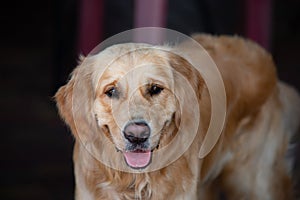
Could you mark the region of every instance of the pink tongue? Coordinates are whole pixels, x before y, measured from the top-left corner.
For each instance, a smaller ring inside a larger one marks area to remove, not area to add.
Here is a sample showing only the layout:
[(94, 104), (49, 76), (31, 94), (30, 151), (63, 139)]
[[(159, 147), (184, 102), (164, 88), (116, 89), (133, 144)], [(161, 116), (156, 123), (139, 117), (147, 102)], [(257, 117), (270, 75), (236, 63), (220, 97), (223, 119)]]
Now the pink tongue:
[(147, 166), (150, 163), (151, 159), (151, 151), (145, 151), (141, 152), (124, 152), (124, 156), (128, 165), (133, 168), (143, 168)]

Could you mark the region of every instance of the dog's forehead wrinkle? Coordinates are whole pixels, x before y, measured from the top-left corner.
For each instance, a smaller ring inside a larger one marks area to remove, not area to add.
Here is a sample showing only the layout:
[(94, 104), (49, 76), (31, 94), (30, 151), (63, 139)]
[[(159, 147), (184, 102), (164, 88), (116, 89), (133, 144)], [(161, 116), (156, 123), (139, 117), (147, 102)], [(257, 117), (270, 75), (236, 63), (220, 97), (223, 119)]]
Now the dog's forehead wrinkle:
[[(171, 81), (166, 81), (165, 79), (172, 80), (172, 72), (169, 66), (166, 66), (167, 62), (160, 57), (156, 55), (157, 58), (155, 60), (151, 59), (147, 59), (147, 53), (143, 53), (143, 56), (139, 55), (134, 56), (128, 55), (130, 56), (123, 56), (119, 58), (112, 63), (106, 68), (102, 74), (102, 76), (108, 76), (108, 79), (117, 75), (122, 75), (121, 79), (126, 79), (129, 85), (129, 86), (136, 87), (140, 84), (141, 85), (150, 83), (148, 79), (157, 80), (165, 84)], [(102, 78), (101, 76), (98, 78)]]

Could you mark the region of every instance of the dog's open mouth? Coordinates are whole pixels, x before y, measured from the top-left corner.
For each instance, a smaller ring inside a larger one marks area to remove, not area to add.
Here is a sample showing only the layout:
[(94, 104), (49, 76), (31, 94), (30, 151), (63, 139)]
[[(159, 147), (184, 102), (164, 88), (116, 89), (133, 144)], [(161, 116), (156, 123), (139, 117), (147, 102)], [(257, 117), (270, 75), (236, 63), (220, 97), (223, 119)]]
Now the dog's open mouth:
[(124, 157), (126, 162), (128, 166), (134, 169), (142, 169), (148, 166), (151, 162), (152, 155), (152, 151), (150, 150), (144, 150), (136, 149), (138, 150), (130, 151), (123, 152)]

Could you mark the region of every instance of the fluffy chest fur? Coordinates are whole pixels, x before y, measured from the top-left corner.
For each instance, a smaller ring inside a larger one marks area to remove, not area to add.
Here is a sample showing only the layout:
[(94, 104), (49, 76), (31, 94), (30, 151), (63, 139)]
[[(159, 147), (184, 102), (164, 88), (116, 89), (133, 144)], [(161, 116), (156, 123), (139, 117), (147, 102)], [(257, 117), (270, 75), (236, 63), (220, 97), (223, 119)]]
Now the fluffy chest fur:
[(77, 199), (115, 199), (125, 200), (126, 199), (143, 199), (147, 200), (166, 199), (170, 198), (177, 199), (182, 196), (182, 199), (194, 199), (191, 197), (196, 195), (197, 175), (198, 172), (193, 172), (189, 165), (188, 159), (184, 156), (179, 159), (169, 166), (154, 172), (144, 173), (134, 173), (136, 174), (122, 172), (108, 168), (92, 157), (77, 143), (74, 150), (75, 169), (76, 181), (82, 184), (82, 187), (77, 187)]

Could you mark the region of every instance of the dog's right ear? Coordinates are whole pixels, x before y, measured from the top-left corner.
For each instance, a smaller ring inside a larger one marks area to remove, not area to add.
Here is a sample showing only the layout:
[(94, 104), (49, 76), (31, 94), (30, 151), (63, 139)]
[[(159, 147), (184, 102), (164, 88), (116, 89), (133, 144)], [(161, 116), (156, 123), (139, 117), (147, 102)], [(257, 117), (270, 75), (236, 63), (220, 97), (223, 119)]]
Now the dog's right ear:
[[(57, 92), (54, 97), (57, 104), (58, 110), (60, 115), (65, 122), (70, 128), (72, 133), (76, 139), (80, 139), (84, 141), (92, 141), (91, 138), (96, 131), (96, 121), (93, 112), (94, 93), (93, 89), (92, 80), (92, 68), (94, 60), (92, 59), (86, 59), (83, 61), (76, 67), (72, 73), (71, 78), (66, 85), (62, 86)], [(80, 59), (84, 59), (83, 57)]]
[(55, 100), (59, 111), (60, 116), (61, 116), (66, 123), (71, 129), (73, 131), (75, 131), (75, 126), (72, 109), (73, 89), (75, 81), (75, 74), (74, 72), (71, 78), (67, 84), (59, 88), (54, 97)]
[(56, 93), (54, 97), (54, 99), (56, 102), (57, 107), (60, 115), (65, 122), (71, 129), (73, 134), (76, 135), (77, 133), (75, 126), (74, 118), (73, 114), (73, 100), (74, 92), (75, 82), (79, 73), (79, 66), (83, 63), (86, 58), (82, 53), (79, 57), (78, 61), (78, 65), (73, 71), (70, 79), (66, 85), (60, 87), (58, 91)]

